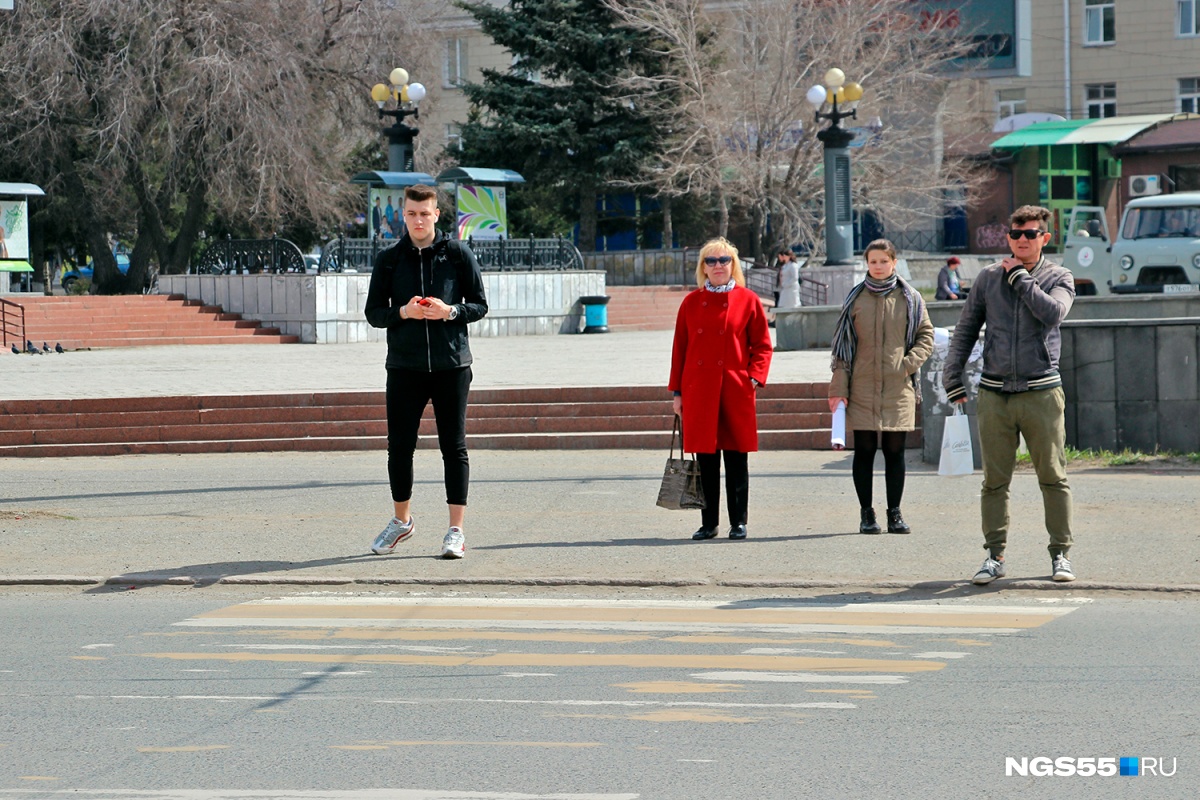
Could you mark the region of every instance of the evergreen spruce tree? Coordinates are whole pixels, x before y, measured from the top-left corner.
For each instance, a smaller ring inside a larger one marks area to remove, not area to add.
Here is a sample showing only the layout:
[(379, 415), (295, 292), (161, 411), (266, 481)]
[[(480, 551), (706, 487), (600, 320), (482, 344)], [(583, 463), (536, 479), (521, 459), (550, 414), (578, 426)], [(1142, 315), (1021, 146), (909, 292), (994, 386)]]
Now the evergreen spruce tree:
[(649, 73), (659, 68), (645, 35), (622, 27), (601, 0), (513, 0), (502, 9), (484, 2), (463, 2), (458, 4), (478, 20), (484, 33), (513, 54), (514, 66), (506, 72), (484, 69), (482, 83), (462, 86), (474, 109), (462, 130), (464, 164), (515, 169), (541, 190), (547, 189), (578, 211), (580, 249), (593, 250), (597, 232), (597, 197), (612, 180), (634, 176), (642, 162), (654, 153), (658, 140), (655, 122), (614, 88), (617, 78), (631, 70)]

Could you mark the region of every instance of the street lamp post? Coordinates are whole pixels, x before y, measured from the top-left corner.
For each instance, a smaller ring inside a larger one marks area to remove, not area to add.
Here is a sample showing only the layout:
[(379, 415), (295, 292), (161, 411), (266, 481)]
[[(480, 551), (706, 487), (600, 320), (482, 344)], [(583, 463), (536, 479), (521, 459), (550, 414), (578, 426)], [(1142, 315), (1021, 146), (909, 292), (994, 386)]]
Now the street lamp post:
[[(863, 88), (856, 82), (846, 82), (844, 71), (833, 67), (824, 76), (824, 86), (815, 85), (807, 92), (807, 100), (814, 106), (817, 126), (824, 119), (829, 119), (830, 125), (817, 131), (817, 137), (824, 145), (825, 214), (826, 266), (847, 266), (853, 264), (853, 214), (851, 196), (851, 172), (849, 146), (855, 135), (840, 125), (841, 119), (856, 118), (857, 104), (863, 94)], [(830, 111), (822, 113), (821, 108), (828, 102), (831, 107)], [(846, 110), (839, 111), (839, 103), (843, 103)]]
[[(389, 76), (390, 87), (382, 83), (376, 84), (371, 91), (371, 97), (376, 102), (380, 119), (386, 116), (394, 117), (395, 121), (391, 126), (383, 128), (382, 133), (388, 138), (389, 170), (393, 172), (414, 172), (414, 153), (413, 140), (420, 130), (405, 123), (404, 119), (409, 116), (420, 118), (416, 104), (426, 96), (426, 88), (420, 83), (408, 83), (409, 76), (406, 70), (398, 68), (392, 70)], [(385, 103), (390, 99), (395, 103), (395, 109), (384, 109)]]

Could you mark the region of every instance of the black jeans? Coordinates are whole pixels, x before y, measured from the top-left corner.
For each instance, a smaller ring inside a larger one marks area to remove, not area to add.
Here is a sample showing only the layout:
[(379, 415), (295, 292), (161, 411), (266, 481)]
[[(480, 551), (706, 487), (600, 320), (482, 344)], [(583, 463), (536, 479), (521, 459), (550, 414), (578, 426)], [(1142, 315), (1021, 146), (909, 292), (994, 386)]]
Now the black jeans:
[(854, 455), (852, 465), (853, 481), (861, 508), (870, 508), (872, 503), (873, 468), (877, 449), (882, 449), (885, 463), (885, 483), (888, 508), (898, 508), (901, 502), (905, 480), (904, 447), (908, 433), (901, 431), (855, 431), (854, 433)]
[(472, 369), (468, 366), (457, 369), (429, 372), (392, 368), (387, 369), (386, 402), (388, 430), (388, 472), (393, 502), (404, 502), (411, 499), (413, 486), (413, 460), (421, 419), (427, 405), (432, 400), (440, 450), (442, 454), (447, 503), (451, 505), (466, 505), (469, 479), (469, 465), (465, 434), (467, 399), (472, 376)]
[(702, 525), (707, 528), (715, 528), (719, 526), (720, 508), (720, 459), (723, 451), (724, 455), (728, 516), (731, 526), (747, 523), (748, 495), (748, 453), (726, 450), (710, 454), (702, 453), (695, 454), (700, 468), (702, 485), (706, 503), (706, 508), (702, 510)]

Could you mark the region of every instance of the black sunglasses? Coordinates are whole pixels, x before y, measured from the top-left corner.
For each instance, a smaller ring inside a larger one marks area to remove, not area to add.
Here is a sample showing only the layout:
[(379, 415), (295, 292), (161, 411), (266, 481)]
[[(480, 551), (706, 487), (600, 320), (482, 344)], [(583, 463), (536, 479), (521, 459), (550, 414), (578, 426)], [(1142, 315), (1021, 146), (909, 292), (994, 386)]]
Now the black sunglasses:
[(1028, 240), (1033, 240), (1048, 232), (1046, 231), (1031, 229), (1010, 229), (1008, 232), (1008, 237), (1013, 240), (1018, 240), (1023, 236)]
[(709, 266), (714, 266), (718, 264), (727, 265), (732, 262), (732, 257), (727, 255), (722, 256), (710, 256), (704, 258), (704, 263)]

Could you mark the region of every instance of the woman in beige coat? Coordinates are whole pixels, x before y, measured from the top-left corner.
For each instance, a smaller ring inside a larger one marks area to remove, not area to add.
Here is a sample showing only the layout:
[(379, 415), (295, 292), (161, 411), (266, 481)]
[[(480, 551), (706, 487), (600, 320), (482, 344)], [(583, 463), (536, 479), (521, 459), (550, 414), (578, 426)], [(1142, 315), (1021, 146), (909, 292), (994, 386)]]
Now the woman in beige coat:
[(846, 404), (846, 427), (854, 432), (853, 479), (861, 510), (860, 533), (881, 533), (872, 504), (873, 467), (877, 448), (884, 453), (888, 533), (909, 533), (911, 529), (902, 518), (900, 507), (905, 477), (904, 447), (907, 433), (915, 428), (917, 395), (916, 372), (932, 353), (933, 331), (921, 294), (896, 274), (896, 249), (890, 241), (882, 239), (871, 242), (864, 253), (869, 275), (848, 294), (834, 332), (829, 406), (834, 412), (840, 402)]

